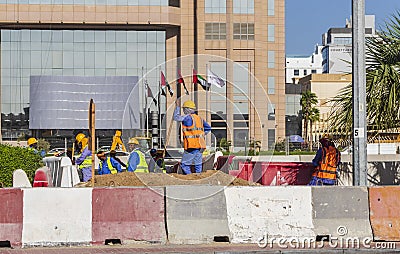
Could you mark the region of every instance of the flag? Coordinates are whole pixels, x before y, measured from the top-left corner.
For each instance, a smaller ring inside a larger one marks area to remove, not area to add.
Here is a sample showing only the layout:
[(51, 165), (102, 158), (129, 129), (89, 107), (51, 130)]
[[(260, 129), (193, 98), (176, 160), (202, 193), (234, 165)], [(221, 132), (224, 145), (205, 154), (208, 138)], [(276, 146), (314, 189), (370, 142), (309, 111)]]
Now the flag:
[(178, 70), (178, 82), (179, 84), (183, 84), (183, 85), (185, 92), (186, 95), (189, 95), (189, 91), (187, 89), (183, 78), (181, 74), (180, 70)]
[(201, 85), (203, 89), (207, 91), (209, 89), (210, 85), (201, 75), (197, 74), (196, 70), (194, 68), (193, 71), (193, 83), (196, 84), (196, 83)]
[(150, 87), (149, 86), (147, 80), (143, 81), (145, 82), (145, 87), (147, 91), (147, 97), (151, 97), (152, 98), (154, 103), (155, 103), (156, 106), (157, 104), (157, 102), (153, 95), (153, 94)]
[(165, 89), (166, 86), (167, 88), (169, 93), (171, 97), (173, 96), (174, 92), (171, 88), (168, 82), (167, 81), (165, 76), (163, 72), (161, 70), (161, 87), (163, 91), (163, 95), (166, 96)]
[(224, 86), (225, 86), (225, 82), (219, 77), (210, 70), (209, 69), (208, 78), (208, 83), (210, 83), (210, 85), (215, 85), (221, 88)]

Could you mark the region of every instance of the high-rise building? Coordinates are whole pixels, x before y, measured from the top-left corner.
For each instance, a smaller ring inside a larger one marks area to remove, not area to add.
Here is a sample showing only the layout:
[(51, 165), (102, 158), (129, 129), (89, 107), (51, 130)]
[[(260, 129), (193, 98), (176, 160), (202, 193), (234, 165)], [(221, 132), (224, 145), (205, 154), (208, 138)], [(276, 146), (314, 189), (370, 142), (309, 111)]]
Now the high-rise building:
[[(135, 97), (141, 122), (139, 129), (145, 129), (143, 109), (146, 104), (151, 111), (157, 111), (158, 107), (145, 99), (144, 82), (148, 84), (155, 95), (159, 91), (160, 71), (165, 72), (167, 79), (175, 92), (173, 96), (161, 97), (161, 114), (168, 112), (162, 127), (168, 129), (175, 98), (184, 94), (183, 86), (177, 83), (178, 71), (182, 74), (190, 94), (184, 96), (182, 100), (193, 99), (198, 105), (199, 113), (212, 124), (214, 136), (209, 143), (225, 138), (232, 141), (234, 147), (243, 147), (245, 140), (253, 139), (261, 141), (263, 148), (271, 147), (277, 137), (283, 137), (285, 132), (284, 13), (284, 0), (196, 0), (192, 1), (162, 0), (0, 0), (1, 58), (1, 131), (3, 139), (14, 139), (23, 134), (42, 136), (57, 133), (72, 137), (73, 128), (57, 125), (57, 119), (35, 119), (35, 130), (29, 127), (29, 115), (31, 107), (35, 107), (35, 118), (37, 113), (52, 111), (45, 105), (54, 105), (55, 101), (73, 97), (75, 102), (74, 109), (87, 110), (87, 104), (80, 96), (103, 91), (92, 87), (98, 84), (114, 85), (116, 93), (97, 102), (103, 111), (112, 111), (118, 101), (119, 85), (130, 80), (140, 80), (132, 92), (140, 95)], [(205, 78), (212, 72), (227, 82), (224, 87), (212, 86), (207, 95), (200, 85), (192, 85), (192, 69)], [(58, 85), (49, 96), (53, 104), (46, 104), (46, 93), (37, 95), (32, 87), (33, 79), (40, 88)], [(92, 90), (79, 93), (74, 97), (75, 88), (82, 82), (91, 83)], [(126, 109), (115, 116), (107, 115), (103, 124), (112, 118), (126, 115)], [(54, 115), (74, 119), (73, 115), (62, 112)], [(171, 135), (177, 136), (178, 128), (174, 127)], [(58, 100), (53, 96), (61, 93)], [(109, 129), (118, 129), (114, 124)], [(53, 125), (48, 125), (48, 121), (54, 121)], [(124, 128), (124, 121), (118, 124)], [(172, 139), (173, 146), (178, 140)], [(41, 80), (48, 80), (45, 85)]]

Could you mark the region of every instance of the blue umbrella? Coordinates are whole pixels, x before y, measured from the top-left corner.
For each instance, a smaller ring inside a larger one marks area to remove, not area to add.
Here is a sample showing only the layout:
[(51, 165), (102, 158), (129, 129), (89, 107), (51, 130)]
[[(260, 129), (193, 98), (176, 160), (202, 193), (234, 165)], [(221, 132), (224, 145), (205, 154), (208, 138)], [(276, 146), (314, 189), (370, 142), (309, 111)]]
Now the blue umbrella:
[(301, 136), (297, 135), (290, 135), (289, 138), (289, 142), (295, 143), (293, 142), (296, 142), (303, 143), (304, 141), (304, 140)]

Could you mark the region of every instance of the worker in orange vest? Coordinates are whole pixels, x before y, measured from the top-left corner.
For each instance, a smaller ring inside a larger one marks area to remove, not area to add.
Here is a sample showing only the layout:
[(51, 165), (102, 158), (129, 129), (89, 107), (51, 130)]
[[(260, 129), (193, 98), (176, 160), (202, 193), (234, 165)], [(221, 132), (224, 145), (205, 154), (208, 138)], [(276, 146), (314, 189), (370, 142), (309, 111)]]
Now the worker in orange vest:
[(338, 167), (341, 162), (341, 155), (339, 150), (335, 146), (332, 141), (332, 136), (328, 134), (324, 134), (320, 141), (322, 146), (317, 152), (312, 162), (315, 168), (309, 185), (334, 185), (337, 183), (337, 179)]
[(210, 125), (199, 116), (195, 113), (196, 107), (194, 102), (190, 100), (184, 102), (183, 107), (183, 117), (180, 113), (180, 99), (177, 99), (176, 104), (176, 108), (174, 112), (174, 120), (182, 123), (182, 128), (184, 148), (184, 153), (181, 160), (181, 168), (185, 174), (191, 174), (191, 165), (194, 164), (196, 173), (202, 173), (202, 154), (206, 146), (205, 139), (205, 135), (209, 133), (211, 129)]

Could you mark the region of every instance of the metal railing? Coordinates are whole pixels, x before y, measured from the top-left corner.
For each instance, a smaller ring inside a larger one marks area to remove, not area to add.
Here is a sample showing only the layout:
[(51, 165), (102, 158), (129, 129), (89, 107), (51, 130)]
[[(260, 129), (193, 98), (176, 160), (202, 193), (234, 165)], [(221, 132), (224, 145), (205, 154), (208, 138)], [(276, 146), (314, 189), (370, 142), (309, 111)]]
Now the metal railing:
[(72, 165), (71, 160), (67, 157), (47, 157), (43, 159), (44, 164), (50, 169), (50, 173), (52, 178), (52, 186), (57, 187), (72, 187), (79, 183), (79, 178), (76, 166)]

